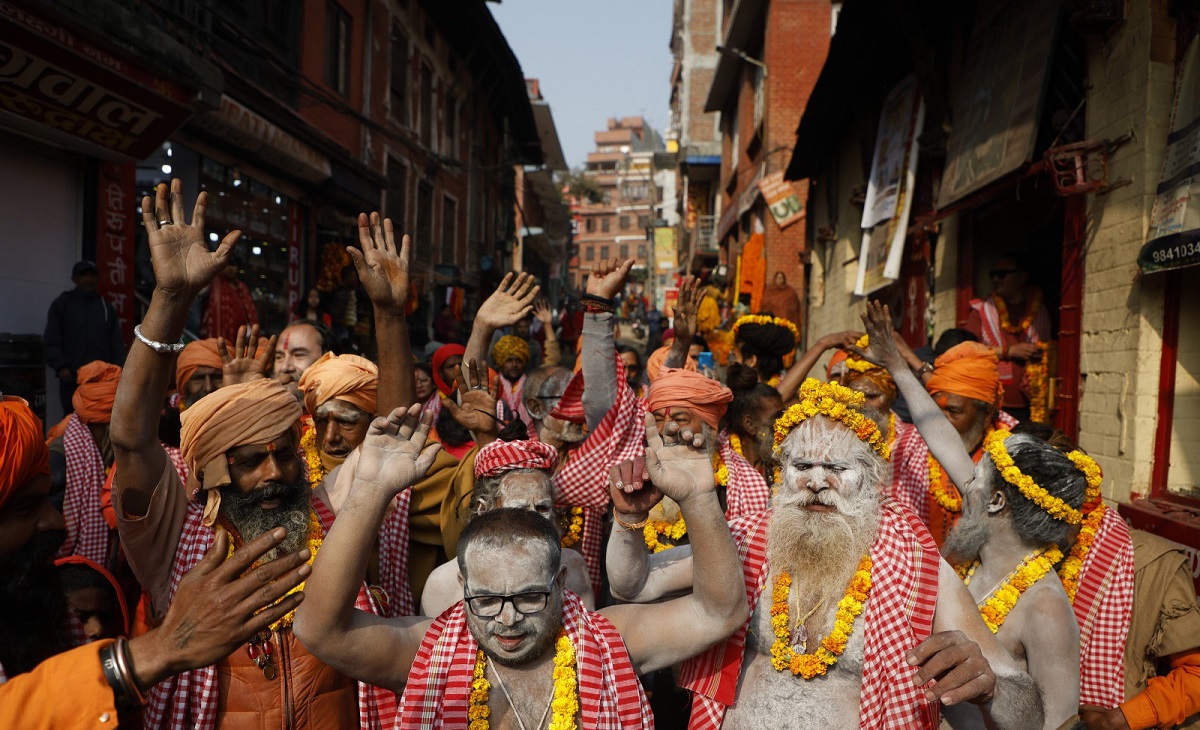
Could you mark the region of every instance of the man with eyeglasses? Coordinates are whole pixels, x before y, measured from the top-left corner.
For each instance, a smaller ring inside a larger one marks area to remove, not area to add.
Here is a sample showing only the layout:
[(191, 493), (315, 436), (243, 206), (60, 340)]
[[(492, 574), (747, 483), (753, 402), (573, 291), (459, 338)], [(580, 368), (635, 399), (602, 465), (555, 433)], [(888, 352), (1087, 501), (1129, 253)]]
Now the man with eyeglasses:
[(665, 667), (696, 654), (733, 633), (748, 617), (738, 559), (717, 496), (702, 436), (669, 425), (663, 438), (648, 419), (645, 467), (656, 487), (679, 503), (688, 522), (695, 565), (693, 593), (661, 604), (612, 606), (592, 613), (562, 584), (565, 578), (558, 532), (548, 520), (528, 510), (497, 509), (476, 518), (465, 530), (457, 548), (465, 598), (437, 618), (384, 619), (353, 608), (355, 586), (366, 567), (372, 535), (395, 495), (419, 479), (432, 462), (436, 448), (424, 449), (429, 423), (410, 409), (396, 409), (388, 418), (374, 421), (362, 446), (347, 463), (340, 478), (352, 480), (348, 498), (315, 563), (294, 628), (307, 647), (333, 666), (382, 688), (403, 692), (400, 729), (462, 727), (484, 718), (497, 727), (538, 728), (570, 724), (586, 728), (650, 728), (653, 722), (637, 675)]
[(1004, 387), (1003, 409), (1019, 421), (1028, 420), (1030, 412), (1028, 393), (1024, 382), (1025, 362), (1042, 358), (1039, 344), (1052, 340), (1051, 322), (1045, 307), (1041, 291), (1028, 283), (1028, 273), (1015, 257), (1007, 256), (997, 260), (989, 272), (993, 290), (991, 295), (983, 299), (972, 299), (965, 328), (994, 350), (999, 361), (998, 366), (1001, 382)]

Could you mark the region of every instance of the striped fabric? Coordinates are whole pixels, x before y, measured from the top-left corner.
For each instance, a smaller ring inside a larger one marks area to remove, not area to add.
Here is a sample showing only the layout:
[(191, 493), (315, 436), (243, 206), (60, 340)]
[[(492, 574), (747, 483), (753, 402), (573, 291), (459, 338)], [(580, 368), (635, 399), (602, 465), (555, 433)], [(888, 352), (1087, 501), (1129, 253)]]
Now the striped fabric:
[(596, 596), (601, 594), (601, 553), (603, 522), (610, 499), (608, 488), (609, 472), (614, 464), (640, 456), (644, 450), (645, 428), (645, 409), (624, 380), (623, 369), (618, 359), (618, 370), (616, 403), (582, 444), (568, 452), (567, 458), (559, 468), (554, 478), (558, 507), (580, 506), (584, 509), (580, 551), (585, 559)]
[[(587, 611), (578, 597), (564, 590), (563, 626), (575, 647), (582, 729), (594, 730), (653, 729), (653, 721), (647, 701), (622, 639), (609, 620), (600, 614)], [(471, 680), (479, 646), (467, 627), (464, 605), (461, 600), (436, 619), (426, 634), (413, 665), (401, 703), (399, 730), (423, 730), (431, 728), (467, 730)]]
[[(218, 698), (217, 665), (210, 666), (183, 673), (167, 679), (152, 688), (144, 717), (144, 727), (150, 730), (174, 730), (178, 728), (193, 730), (211, 730), (215, 729)], [(192, 500), (188, 504), (184, 523), (173, 565), (170, 590), (172, 599), (184, 575), (201, 560), (213, 543), (213, 529), (202, 525), (203, 501)], [(396, 712), (395, 695), (371, 686), (358, 683), (360, 727), (364, 730), (385, 730), (393, 725)], [(383, 613), (364, 586), (356, 597), (355, 608), (378, 614)], [(331, 511), (313, 494), (313, 508), (318, 514), (329, 516)], [(329, 524), (322, 517), (323, 526), (328, 530)]]
[(1080, 693), (1081, 703), (1105, 707), (1114, 707), (1125, 701), (1124, 664), (1124, 650), (1130, 622), (1134, 591), (1134, 552), (1128, 528), (1115, 509), (1106, 508), (1095, 540), (1084, 561), (1074, 604), (1074, 610), (1080, 628), (1081, 646), (1081, 676)]
[[(984, 299), (972, 299), (968, 305), (980, 315), (982, 342), (993, 347), (1002, 347), (1005, 343), (998, 310), (995, 303), (994, 294)], [(1049, 339), (1051, 335), (1051, 323), (1045, 306), (1041, 306), (1030, 325), (1023, 334), (1023, 341), (1035, 344)], [(1002, 360), (997, 363), (998, 374), (1006, 392), (1021, 385), (1015, 382), (1015, 372), (1012, 362)]]
[(107, 479), (103, 458), (88, 427), (74, 414), (69, 417), (67, 426), (62, 438), (66, 460), (66, 486), (63, 509), (68, 535), (58, 552), (58, 557), (79, 555), (103, 566), (108, 566), (112, 532), (101, 511), (101, 491)]
[(725, 514), (727, 521), (752, 515), (766, 511), (770, 505), (770, 489), (765, 478), (743, 457), (730, 446), (727, 436), (723, 434), (719, 444), (719, 449), (729, 474), (726, 496), (727, 509)]
[[(862, 617), (865, 645), (859, 721), (859, 728), (937, 729), (941, 717), (937, 705), (924, 701), (921, 687), (893, 680), (912, 673), (904, 654), (931, 634), (936, 603), (940, 558), (932, 539), (915, 515), (888, 499), (882, 506), (879, 534), (871, 548), (873, 586)], [(693, 693), (693, 709), (689, 726), (692, 730), (721, 728), (727, 708), (735, 703), (743, 659), (749, 621), (733, 637), (683, 664), (680, 683)], [(771, 573), (766, 551), (771, 511), (733, 522), (730, 528), (738, 547), (752, 620)]]

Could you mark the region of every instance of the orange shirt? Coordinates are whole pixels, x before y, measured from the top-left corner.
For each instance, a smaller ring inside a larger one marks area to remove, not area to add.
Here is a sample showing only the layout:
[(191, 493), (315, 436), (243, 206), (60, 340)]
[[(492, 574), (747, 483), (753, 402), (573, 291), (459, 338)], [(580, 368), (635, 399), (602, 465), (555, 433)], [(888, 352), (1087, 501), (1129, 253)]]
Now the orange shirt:
[[(44, 661), (31, 671), (17, 676), (0, 685), (0, 728), (21, 728), (34, 727), (56, 730), (108, 729), (118, 727), (118, 717), (113, 694), (104, 676), (98, 654), (111, 641), (97, 641), (54, 656)], [(62, 701), (69, 696), (70, 702)]]
[(1200, 649), (1174, 655), (1170, 662), (1171, 670), (1166, 676), (1149, 678), (1145, 690), (1122, 704), (1120, 708), (1132, 730), (1147, 730), (1151, 728), (1173, 728), (1200, 711)]

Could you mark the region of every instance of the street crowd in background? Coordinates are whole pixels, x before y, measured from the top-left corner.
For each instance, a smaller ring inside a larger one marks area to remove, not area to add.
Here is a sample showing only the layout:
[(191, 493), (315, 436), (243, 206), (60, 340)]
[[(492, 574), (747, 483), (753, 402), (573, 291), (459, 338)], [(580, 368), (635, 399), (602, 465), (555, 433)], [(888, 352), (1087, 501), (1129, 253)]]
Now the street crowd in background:
[[(1049, 321), (1021, 260), (1001, 259), (964, 329), (947, 330), (928, 351), (913, 351), (894, 333), (892, 312), (875, 301), (864, 308), (861, 331), (824, 333), (804, 347), (797, 293), (778, 272), (753, 313), (729, 301), (722, 277), (686, 278), (674, 306), (661, 313), (628, 280), (633, 260), (598, 261), (572, 306), (552, 306), (530, 274), (509, 273), (482, 303), (465, 333), (453, 306), (436, 313), (430, 343), (417, 349), (409, 325), (411, 240), (375, 213), (362, 215), (337, 298), (310, 288), (282, 332), (262, 332), (233, 260), (239, 231), (207, 246), (204, 192), (189, 211), (178, 180), (141, 202), (156, 282), (127, 353), (111, 306), (96, 294), (96, 265), (80, 261), (46, 321), (46, 362), (58, 376), (66, 419), (43, 425), (20, 397), (4, 396), (0, 410), (0, 727), (293, 728), (754, 728), (780, 725), (807, 728), (1189, 728), (1200, 710), (1200, 612), (1183, 551), (1160, 537), (1131, 529), (1101, 498), (1101, 466), (1042, 419), (1029, 395)], [(183, 344), (184, 327), (199, 318), (202, 338)]]

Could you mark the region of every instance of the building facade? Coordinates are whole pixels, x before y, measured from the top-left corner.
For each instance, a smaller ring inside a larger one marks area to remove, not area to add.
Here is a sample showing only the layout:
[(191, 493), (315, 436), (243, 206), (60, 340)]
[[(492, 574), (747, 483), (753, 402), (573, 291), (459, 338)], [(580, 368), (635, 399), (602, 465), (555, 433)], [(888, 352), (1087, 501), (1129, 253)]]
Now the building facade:
[[(857, 328), (862, 293), (891, 303), (899, 330), (912, 346), (927, 344), (948, 328), (965, 324), (974, 301), (990, 294), (989, 271), (1002, 256), (1023, 261), (1053, 323), (1046, 378), (1016, 383), (1045, 408), (1047, 418), (1095, 457), (1105, 471), (1104, 492), (1134, 525), (1200, 548), (1200, 359), (1200, 332), (1195, 316), (1200, 280), (1196, 266), (1164, 272), (1139, 271), (1138, 255), (1151, 229), (1177, 93), (1200, 78), (1200, 13), (1193, 6), (1135, 0), (1129, 3), (1067, 3), (1060, 9), (1022, 0), (1000, 4), (940, 3), (921, 9), (852, 0), (843, 9), (829, 55), (800, 125), (788, 175), (810, 181), (807, 232), (813, 249), (808, 274), (809, 331), (814, 334)], [(899, 173), (903, 214), (877, 220), (870, 212), (878, 165), (884, 140), (896, 141), (910, 169)], [(904, 97), (914, 115), (888, 113)], [(1022, 74), (994, 73), (998, 68), (1022, 68)], [(857, 270), (867, 270), (865, 290)]]

